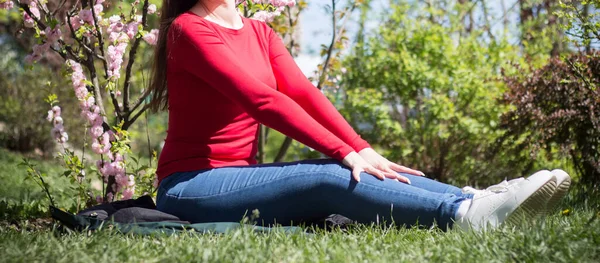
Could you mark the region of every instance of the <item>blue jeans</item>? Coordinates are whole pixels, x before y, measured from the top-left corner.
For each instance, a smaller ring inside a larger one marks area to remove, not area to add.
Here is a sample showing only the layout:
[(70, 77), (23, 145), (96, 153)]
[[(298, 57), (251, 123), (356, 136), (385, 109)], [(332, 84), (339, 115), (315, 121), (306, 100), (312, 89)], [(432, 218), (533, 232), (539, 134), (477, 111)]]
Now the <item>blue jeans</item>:
[(318, 159), (293, 162), (224, 167), (172, 174), (163, 180), (158, 188), (157, 209), (172, 214), (192, 223), (209, 222), (239, 222), (246, 215), (250, 215), (254, 209), (259, 209), (260, 216), (257, 221), (265, 225), (278, 224), (286, 225), (323, 219), (332, 214), (340, 214), (361, 223), (382, 222), (393, 222), (397, 225), (418, 225), (431, 226), (435, 222), (442, 228), (451, 226), (459, 204), (472, 196), (463, 194), (459, 188), (422, 177), (402, 174), (411, 180), (411, 185), (388, 179), (382, 181), (369, 174), (363, 172), (359, 183), (352, 179), (351, 170), (337, 160), (329, 159)]

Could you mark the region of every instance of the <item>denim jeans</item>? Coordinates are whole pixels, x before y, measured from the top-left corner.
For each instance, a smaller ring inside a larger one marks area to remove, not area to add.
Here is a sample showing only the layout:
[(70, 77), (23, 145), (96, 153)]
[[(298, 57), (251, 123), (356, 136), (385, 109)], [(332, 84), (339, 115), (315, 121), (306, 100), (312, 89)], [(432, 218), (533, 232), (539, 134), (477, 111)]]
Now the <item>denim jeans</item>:
[(384, 222), (410, 226), (414, 225), (431, 226), (435, 222), (442, 228), (451, 226), (459, 204), (472, 196), (463, 194), (459, 188), (432, 180), (424, 177), (401, 174), (411, 179), (411, 185), (388, 179), (382, 181), (369, 174), (363, 172), (359, 183), (352, 179), (351, 170), (337, 160), (329, 159), (317, 159), (292, 162), (223, 167), (196, 171), (175, 173), (163, 179), (158, 189), (157, 208), (164, 212), (172, 214), (192, 223), (209, 222), (239, 222), (246, 215), (250, 215), (254, 209), (258, 209), (260, 215), (257, 221), (265, 225), (278, 224), (286, 225), (323, 219), (332, 214), (340, 214), (361, 223)]

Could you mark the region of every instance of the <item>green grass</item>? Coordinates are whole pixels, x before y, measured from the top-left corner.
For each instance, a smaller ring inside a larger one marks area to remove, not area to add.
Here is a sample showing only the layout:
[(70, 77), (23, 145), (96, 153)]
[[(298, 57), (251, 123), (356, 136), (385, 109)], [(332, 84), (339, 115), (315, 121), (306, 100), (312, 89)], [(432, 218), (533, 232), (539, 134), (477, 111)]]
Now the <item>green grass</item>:
[[(314, 234), (286, 234), (279, 232), (267, 234), (258, 234), (246, 229), (240, 229), (221, 235), (186, 233), (169, 236), (136, 236), (120, 234), (110, 230), (104, 230), (93, 233), (65, 233), (49, 227), (28, 227), (32, 219), (27, 220), (37, 208), (24, 205), (31, 201), (42, 207), (48, 203), (35, 184), (22, 183), (23, 171), (14, 164), (21, 157), (4, 151), (0, 156), (0, 180), (7, 180), (9, 184), (1, 185), (0, 197), (9, 202), (30, 208), (25, 210), (28, 216), (7, 214), (16, 210), (4, 210), (0, 226), (0, 262), (186, 262), (191, 261), (234, 262), (309, 262), (322, 261), (345, 262), (413, 262), (431, 261), (440, 262), (600, 262), (600, 220), (591, 218), (597, 212), (585, 204), (569, 205), (570, 199), (562, 206), (570, 208), (570, 215), (563, 215), (558, 212), (542, 221), (525, 222), (519, 226), (505, 226), (499, 229), (482, 233), (473, 233), (457, 231), (444, 232), (434, 229), (385, 229), (369, 226), (360, 226), (347, 231), (335, 230), (331, 232), (319, 231)], [(53, 162), (40, 162), (39, 167), (50, 172), (61, 172)], [(65, 187), (60, 179), (50, 179), (55, 188)]]

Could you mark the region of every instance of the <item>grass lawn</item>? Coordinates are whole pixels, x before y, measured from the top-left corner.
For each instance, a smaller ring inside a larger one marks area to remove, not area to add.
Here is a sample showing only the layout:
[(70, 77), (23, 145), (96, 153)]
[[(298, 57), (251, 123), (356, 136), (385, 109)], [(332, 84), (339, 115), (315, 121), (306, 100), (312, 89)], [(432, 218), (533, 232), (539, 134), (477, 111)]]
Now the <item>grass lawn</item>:
[[(569, 215), (563, 215), (558, 212), (542, 221), (525, 222), (519, 226), (506, 226), (500, 229), (483, 233), (468, 233), (457, 231), (444, 232), (434, 229), (386, 229), (364, 226), (353, 228), (346, 232), (338, 230), (327, 232), (321, 231), (314, 234), (286, 234), (282, 233), (258, 234), (245, 229), (239, 229), (223, 235), (198, 234), (188, 233), (170, 236), (135, 236), (119, 234), (109, 229), (93, 233), (73, 233), (69, 234), (53, 231), (52, 225), (40, 228), (27, 227), (28, 222), (32, 222), (31, 215), (42, 214), (47, 201), (34, 184), (23, 183), (24, 169), (15, 167), (19, 156), (0, 150), (0, 179), (3, 183), (0, 187), (0, 209), (0, 262), (185, 262), (189, 261), (286, 262), (307, 262), (324, 261), (347, 262), (419, 262), (423, 261), (462, 262), (600, 262), (600, 220), (593, 216), (597, 212), (586, 205), (563, 205), (571, 211)], [(57, 188), (64, 184), (67, 188), (57, 191), (68, 195), (68, 182), (59, 180), (52, 180), (51, 185)], [(60, 171), (51, 163), (41, 163), (40, 168), (50, 171)]]

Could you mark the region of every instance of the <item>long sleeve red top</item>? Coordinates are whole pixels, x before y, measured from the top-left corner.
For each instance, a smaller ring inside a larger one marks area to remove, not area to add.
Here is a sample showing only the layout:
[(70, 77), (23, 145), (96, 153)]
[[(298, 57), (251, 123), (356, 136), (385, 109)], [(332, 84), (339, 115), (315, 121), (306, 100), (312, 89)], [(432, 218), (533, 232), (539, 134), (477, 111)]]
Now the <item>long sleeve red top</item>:
[(167, 78), (169, 119), (167, 137), (159, 159), (157, 172), (159, 181), (173, 173), (226, 166), (255, 164), (258, 139), (258, 123), (262, 123), (306, 145), (340, 161), (352, 151), (358, 151), (370, 146), (349, 125), (330, 102), (302, 73), (280, 39), (269, 26), (262, 22), (242, 18), (244, 26), (240, 29), (226, 28), (187, 11), (174, 20), (167, 35)]

